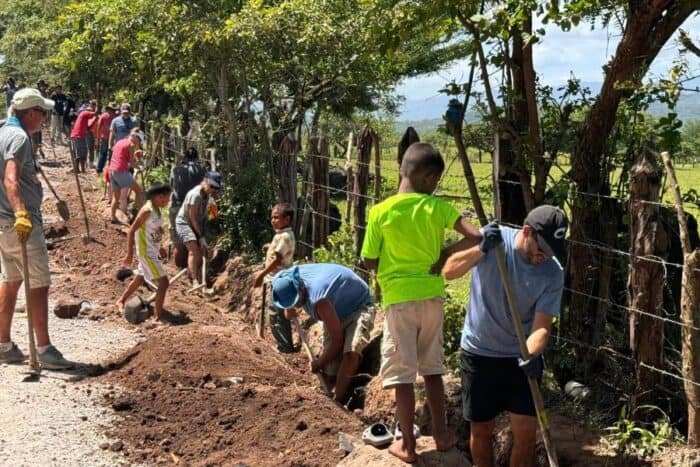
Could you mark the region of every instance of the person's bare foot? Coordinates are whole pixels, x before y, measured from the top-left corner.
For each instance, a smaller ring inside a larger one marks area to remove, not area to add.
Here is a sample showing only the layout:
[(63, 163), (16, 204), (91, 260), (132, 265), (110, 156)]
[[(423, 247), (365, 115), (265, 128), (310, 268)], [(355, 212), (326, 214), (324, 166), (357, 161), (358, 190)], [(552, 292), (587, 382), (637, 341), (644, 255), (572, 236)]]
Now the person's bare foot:
[(119, 312), (122, 313), (124, 312), (124, 308), (125, 304), (124, 303), (122, 300), (118, 300), (115, 304), (117, 307)]
[(437, 450), (440, 451), (446, 451), (450, 449), (457, 443), (458, 439), (456, 435), (452, 431), (447, 431), (444, 435), (435, 435), (433, 436)]
[(389, 453), (390, 453), (404, 462), (411, 464), (416, 462), (418, 457), (414, 449), (410, 451), (404, 447), (403, 439), (393, 442), (388, 449)]

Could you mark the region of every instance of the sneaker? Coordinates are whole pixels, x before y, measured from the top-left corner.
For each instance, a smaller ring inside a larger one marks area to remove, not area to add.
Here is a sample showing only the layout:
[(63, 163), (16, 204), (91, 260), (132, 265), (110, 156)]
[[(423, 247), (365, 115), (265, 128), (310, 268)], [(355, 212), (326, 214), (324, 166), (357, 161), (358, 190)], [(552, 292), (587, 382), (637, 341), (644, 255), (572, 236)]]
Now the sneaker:
[(43, 352), (38, 355), (38, 357), (42, 367), (46, 369), (55, 370), (68, 369), (72, 368), (74, 364), (64, 358), (60, 351), (57, 350), (53, 345), (49, 345), (49, 347)]
[(0, 363), (20, 363), (26, 360), (26, 357), (17, 346), (13, 342), (12, 347), (9, 351), (4, 352), (0, 352)]

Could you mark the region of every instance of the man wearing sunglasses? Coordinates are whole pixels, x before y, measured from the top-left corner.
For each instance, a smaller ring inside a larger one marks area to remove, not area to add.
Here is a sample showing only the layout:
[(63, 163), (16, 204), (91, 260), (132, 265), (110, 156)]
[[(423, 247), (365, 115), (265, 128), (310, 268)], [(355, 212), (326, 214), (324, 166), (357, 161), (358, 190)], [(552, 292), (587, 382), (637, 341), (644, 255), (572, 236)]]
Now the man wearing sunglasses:
[(48, 327), (48, 294), (50, 282), (49, 259), (42, 227), (41, 204), (43, 196), (42, 186), (38, 178), (32, 152), (32, 145), (29, 135), (39, 130), (47, 111), (54, 108), (54, 101), (44, 98), (37, 89), (24, 88), (14, 94), (11, 104), (11, 115), (7, 122), (0, 130), (0, 226), (0, 263), (2, 270), (0, 277), (0, 363), (19, 363), (25, 360), (25, 354), (10, 340), (11, 324), (19, 289), (23, 281), (22, 244), (26, 245), (27, 250), (32, 318), (36, 339), (39, 361), (44, 369), (66, 369), (72, 366), (50, 342)]
[[(483, 239), (480, 245), (454, 254), (445, 263), (443, 274), (448, 279), (455, 279), (472, 270), (470, 294), (462, 335), (460, 361), (462, 385), (463, 417), (471, 423), (470, 446), (474, 464), (481, 466), (494, 466), (493, 441), (494, 419), (502, 412), (508, 412), (514, 439), (510, 465), (534, 465), (536, 425), (535, 410), (528, 383), (528, 377), (541, 378), (543, 369), (542, 355), (550, 333), (553, 318), (559, 315), (564, 282), (563, 269), (566, 253), (566, 234), (568, 223), (565, 213), (557, 207), (544, 205), (533, 209), (527, 216), (521, 229), (499, 226), (493, 223), (481, 228)], [(520, 359), (520, 351), (496, 257), (495, 246), (503, 244), (506, 264), (531, 357), (526, 360)]]

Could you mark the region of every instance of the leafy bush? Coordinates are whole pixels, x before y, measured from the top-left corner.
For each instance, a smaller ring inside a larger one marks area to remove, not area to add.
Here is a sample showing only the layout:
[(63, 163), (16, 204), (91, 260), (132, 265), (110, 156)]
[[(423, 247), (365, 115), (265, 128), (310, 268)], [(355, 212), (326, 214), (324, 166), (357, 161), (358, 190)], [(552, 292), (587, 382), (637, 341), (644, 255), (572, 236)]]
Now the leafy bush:
[(315, 262), (328, 263), (334, 263), (343, 265), (353, 269), (358, 265), (358, 259), (354, 251), (353, 238), (353, 232), (350, 226), (346, 224), (342, 224), (339, 230), (330, 235), (327, 240), (327, 245), (315, 249), (313, 253)]
[(461, 337), (465, 315), (465, 302), (460, 299), (456, 298), (449, 292), (445, 299), (444, 306), (444, 322), (443, 326), (445, 363), (448, 368), (455, 370), (459, 368), (459, 356)]
[(642, 458), (649, 458), (654, 455), (661, 452), (672, 443), (682, 441), (680, 434), (671, 424), (668, 415), (656, 406), (641, 406), (636, 410), (645, 409), (660, 412), (661, 417), (650, 424), (643, 424), (627, 419), (627, 407), (625, 406), (621, 409), (620, 418), (611, 426), (604, 429), (609, 433), (601, 439), (602, 444), (613, 454), (624, 454), (638, 456)]
[(246, 168), (246, 172), (234, 175), (230, 173), (225, 173), (225, 185), (219, 201), (219, 219), (223, 226), (222, 246), (233, 251), (243, 251), (256, 255), (262, 255), (262, 246), (272, 238), (272, 231), (269, 220), (270, 210), (275, 201), (274, 185), (268, 181), (262, 167), (252, 165)]

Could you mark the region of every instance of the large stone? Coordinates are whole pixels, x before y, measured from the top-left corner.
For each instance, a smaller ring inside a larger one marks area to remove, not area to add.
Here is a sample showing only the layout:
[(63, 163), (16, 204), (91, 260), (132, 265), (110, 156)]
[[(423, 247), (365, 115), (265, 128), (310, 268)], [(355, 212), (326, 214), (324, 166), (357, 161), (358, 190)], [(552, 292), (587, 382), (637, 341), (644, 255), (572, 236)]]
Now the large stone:
[[(418, 461), (412, 465), (420, 467), (470, 467), (471, 464), (465, 455), (454, 447), (446, 452), (437, 451), (432, 437), (422, 437), (417, 439), (417, 451), (419, 455)], [(394, 467), (403, 467), (408, 465), (389, 453), (388, 449), (378, 449), (367, 444), (356, 449), (339, 463), (337, 467), (364, 467), (371, 466)]]

